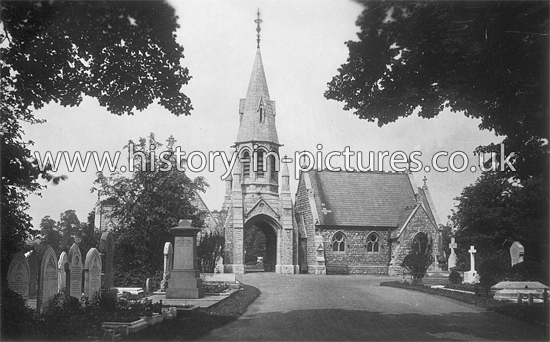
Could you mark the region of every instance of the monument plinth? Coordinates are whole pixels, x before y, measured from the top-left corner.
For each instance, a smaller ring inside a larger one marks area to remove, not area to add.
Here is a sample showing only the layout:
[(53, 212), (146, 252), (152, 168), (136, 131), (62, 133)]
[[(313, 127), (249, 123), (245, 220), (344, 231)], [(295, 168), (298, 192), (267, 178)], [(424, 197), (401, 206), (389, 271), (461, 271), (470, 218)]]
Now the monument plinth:
[(170, 273), (170, 278), (166, 292), (166, 299), (195, 299), (204, 297), (204, 292), (197, 261), (197, 234), (201, 229), (191, 226), (191, 220), (180, 220), (178, 226), (171, 228), (171, 232), (174, 238), (173, 249), (173, 260), (172, 269)]

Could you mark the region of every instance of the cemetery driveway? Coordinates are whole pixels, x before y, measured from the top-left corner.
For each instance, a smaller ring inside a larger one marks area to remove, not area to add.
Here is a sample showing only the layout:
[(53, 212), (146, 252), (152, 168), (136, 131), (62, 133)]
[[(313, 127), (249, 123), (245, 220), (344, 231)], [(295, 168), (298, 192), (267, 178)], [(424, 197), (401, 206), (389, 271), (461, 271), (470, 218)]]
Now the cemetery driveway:
[(332, 340), (389, 341), (505, 341), (510, 340), (521, 341), (544, 340), (542, 329), (521, 321), (447, 298), (414, 291), (379, 286), (379, 282), (394, 279), (381, 277), (358, 275), (346, 276), (285, 275), (270, 273), (250, 273), (236, 277), (242, 282), (259, 288), (262, 294), (248, 308), (247, 312), (237, 320), (213, 331), (202, 337), (202, 341), (243, 341)]

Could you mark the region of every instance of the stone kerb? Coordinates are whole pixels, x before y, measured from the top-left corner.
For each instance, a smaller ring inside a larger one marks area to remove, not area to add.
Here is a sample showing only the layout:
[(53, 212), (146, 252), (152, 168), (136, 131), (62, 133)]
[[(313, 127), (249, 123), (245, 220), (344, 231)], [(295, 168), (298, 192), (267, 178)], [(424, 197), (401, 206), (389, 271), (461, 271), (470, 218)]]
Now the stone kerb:
[(101, 287), (101, 277), (102, 263), (99, 251), (95, 248), (91, 248), (88, 252), (86, 256), (84, 267), (85, 273), (84, 296), (92, 300), (94, 299), (96, 293)]
[(20, 294), (27, 300), (29, 296), (29, 292), (30, 270), (29, 265), (27, 259), (23, 253), (17, 253), (14, 257), (9, 267), (8, 274), (8, 288), (15, 292)]
[(39, 276), (39, 287), (37, 305), (37, 310), (43, 311), (47, 309), (47, 302), (58, 292), (58, 280), (57, 257), (53, 248), (49, 247), (44, 254), (40, 265)]
[(69, 284), (67, 284), (68, 290), (69, 295), (76, 298), (80, 300), (82, 296), (82, 278), (83, 266), (81, 253), (78, 246), (75, 242), (71, 247), (68, 254), (69, 277)]

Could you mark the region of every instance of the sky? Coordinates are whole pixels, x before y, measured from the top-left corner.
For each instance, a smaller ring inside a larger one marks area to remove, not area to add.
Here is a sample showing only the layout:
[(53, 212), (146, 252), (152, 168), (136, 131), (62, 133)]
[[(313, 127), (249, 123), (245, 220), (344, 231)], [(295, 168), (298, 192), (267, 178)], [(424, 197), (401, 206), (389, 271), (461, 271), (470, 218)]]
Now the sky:
[[(343, 103), (325, 99), (323, 94), (339, 66), (347, 61), (348, 51), (344, 42), (357, 39), (355, 22), (363, 7), (355, 2), (342, 0), (246, 1), (170, 1), (175, 8), (181, 28), (177, 31), (177, 40), (185, 49), (183, 62), (193, 78), (183, 90), (191, 99), (194, 109), (190, 116), (176, 117), (160, 106), (154, 105), (133, 116), (117, 116), (109, 113), (93, 98), (85, 98), (79, 107), (67, 108), (52, 104), (36, 111), (36, 117), (48, 121), (44, 124), (24, 125), (25, 139), (35, 141), (31, 150), (41, 153), (67, 151), (70, 155), (94, 150), (100, 154), (120, 152), (123, 160), (128, 154), (123, 148), (130, 139), (136, 141), (152, 132), (162, 143), (172, 135), (184, 152), (200, 151), (204, 152), (223, 151), (230, 155), (237, 136), (239, 121), (239, 99), (245, 97), (256, 50), (256, 13), (259, 7), (261, 14), (261, 52), (271, 99), (276, 101), (276, 122), (282, 155), (294, 156), (296, 151), (308, 150), (315, 154), (322, 144), (321, 152), (342, 151), (348, 145), (351, 151), (372, 152), (420, 151), (423, 156), (415, 158), (427, 166), (434, 153), (462, 151), (469, 157), (469, 165), (478, 165), (472, 151), (480, 145), (503, 140), (490, 132), (478, 130), (479, 120), (466, 118), (462, 113), (443, 112), (434, 119), (421, 119), (416, 114), (381, 127), (373, 122), (367, 122), (342, 109)], [(76, 170), (71, 173), (62, 162), (57, 174), (66, 174), (69, 178), (56, 186), (49, 184), (41, 196), (31, 195), (28, 199), (34, 226), (38, 228), (42, 218), (47, 215), (57, 220), (62, 212), (73, 208), (82, 222), (97, 203), (97, 193), (91, 192), (97, 169), (92, 165), (85, 171)], [(421, 187), (425, 178), (441, 221), (444, 225), (463, 188), (473, 183), (480, 174), (479, 170), (472, 172), (469, 167), (463, 172), (418, 171), (414, 173), (416, 184)], [(214, 171), (188, 172), (189, 177), (203, 176), (211, 186), (201, 196), (210, 210), (221, 209), (226, 183), (219, 178), (226, 170), (219, 159), (214, 165)], [(292, 194), (296, 192), (297, 183), (293, 165), (290, 165)], [(334, 165), (343, 166), (343, 158), (334, 158)], [(446, 157), (439, 157), (439, 165), (446, 166)], [(461, 165), (461, 157), (455, 159), (457, 166)]]

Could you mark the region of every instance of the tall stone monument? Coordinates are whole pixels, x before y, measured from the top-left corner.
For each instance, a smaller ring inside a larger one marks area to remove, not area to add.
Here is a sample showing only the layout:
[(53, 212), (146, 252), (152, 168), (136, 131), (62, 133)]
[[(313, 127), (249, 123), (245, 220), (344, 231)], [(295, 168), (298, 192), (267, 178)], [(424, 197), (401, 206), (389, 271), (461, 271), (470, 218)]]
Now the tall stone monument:
[(43, 311), (47, 309), (48, 301), (57, 293), (58, 287), (58, 280), (57, 257), (55, 252), (50, 246), (45, 252), (40, 263), (38, 292), (37, 305), (37, 310)]
[(180, 220), (179, 225), (170, 229), (174, 238), (174, 248), (173, 265), (170, 276), (170, 279), (166, 293), (166, 298), (171, 299), (200, 298), (204, 297), (204, 291), (198, 268), (197, 255), (197, 233), (201, 230), (191, 226), (191, 220)]

